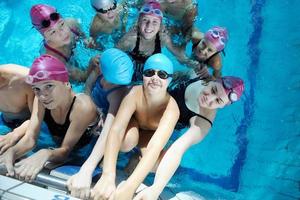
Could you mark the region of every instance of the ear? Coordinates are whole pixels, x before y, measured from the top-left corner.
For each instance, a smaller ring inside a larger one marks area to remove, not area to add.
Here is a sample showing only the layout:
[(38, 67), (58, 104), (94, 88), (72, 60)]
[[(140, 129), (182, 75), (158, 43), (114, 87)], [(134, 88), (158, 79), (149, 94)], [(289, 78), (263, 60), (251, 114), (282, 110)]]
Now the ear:
[(65, 84), (68, 88), (72, 88), (72, 84), (71, 86), (70, 82), (66, 82)]

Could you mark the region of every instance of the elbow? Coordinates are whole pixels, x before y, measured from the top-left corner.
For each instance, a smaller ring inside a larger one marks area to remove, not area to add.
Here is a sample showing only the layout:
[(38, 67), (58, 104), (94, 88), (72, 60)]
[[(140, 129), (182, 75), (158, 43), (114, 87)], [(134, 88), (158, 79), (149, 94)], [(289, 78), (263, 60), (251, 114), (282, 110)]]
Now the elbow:
[(27, 140), (26, 145), (28, 149), (33, 149), (36, 145), (36, 139), (31, 137), (30, 136)]

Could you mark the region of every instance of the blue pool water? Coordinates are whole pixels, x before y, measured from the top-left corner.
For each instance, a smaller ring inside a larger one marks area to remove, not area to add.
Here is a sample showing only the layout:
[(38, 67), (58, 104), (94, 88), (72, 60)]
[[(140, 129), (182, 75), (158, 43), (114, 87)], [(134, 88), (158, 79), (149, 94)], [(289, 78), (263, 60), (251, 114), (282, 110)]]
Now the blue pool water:
[[(300, 2), (296, 0), (277, 1), (257, 0), (246, 1), (242, 0), (198, 0), (199, 8), (199, 15), (196, 24), (203, 31), (214, 25), (219, 25), (227, 27), (230, 37), (224, 60), (224, 75), (234, 75), (244, 78), (246, 85), (246, 91), (241, 101), (229, 107), (219, 111), (212, 130), (202, 143), (196, 145), (187, 152), (178, 171), (171, 181), (169, 187), (176, 192), (191, 190), (198, 193), (207, 199), (292, 199), (300, 199), (300, 105), (299, 101), (300, 79), (300, 71), (298, 67), (300, 63), (300, 17), (298, 13), (300, 9)], [(30, 66), (33, 59), (39, 55), (38, 51), (42, 39), (38, 32), (32, 28), (28, 14), (31, 6), (37, 3), (49, 3), (56, 7), (66, 17), (75, 17), (80, 19), (86, 34), (94, 12), (86, 0), (52, 1), (46, 1), (28, 0), (24, 1), (10, 0), (5, 1), (0, 0), (0, 64), (13, 63)], [(89, 57), (98, 53), (90, 50), (86, 50), (79, 45), (77, 52), (81, 63), (87, 63)], [(6, 127), (0, 126), (0, 132), (4, 131)]]

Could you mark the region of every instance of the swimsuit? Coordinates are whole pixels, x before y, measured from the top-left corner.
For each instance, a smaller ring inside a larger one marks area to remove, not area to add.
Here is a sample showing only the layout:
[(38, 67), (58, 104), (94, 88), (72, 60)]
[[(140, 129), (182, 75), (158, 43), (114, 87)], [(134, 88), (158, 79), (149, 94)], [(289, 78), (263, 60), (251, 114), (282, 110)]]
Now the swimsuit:
[(139, 49), (140, 43), (140, 35), (138, 31), (137, 36), (136, 44), (133, 50), (129, 53), (134, 61), (135, 61), (135, 68), (132, 80), (134, 82), (138, 82), (142, 81), (143, 67), (146, 60), (152, 55), (157, 53), (161, 53), (161, 43), (159, 35), (159, 33), (156, 34), (155, 42), (155, 46), (154, 51), (151, 55), (148, 55), (148, 56), (141, 53), (140, 53)]
[(127, 86), (117, 86), (113, 88), (107, 90), (103, 88), (101, 84), (101, 80), (103, 79), (103, 75), (101, 74), (97, 79), (93, 87), (92, 91), (91, 96), (94, 102), (97, 106), (99, 108), (105, 113), (103, 114), (107, 114), (109, 107), (109, 103), (107, 99), (107, 96), (112, 92), (116, 90)]
[[(70, 114), (72, 110), (74, 103), (76, 99), (76, 96), (74, 96), (70, 107), (65, 120), (64, 124), (60, 124), (56, 123), (51, 114), (51, 112), (49, 109), (45, 109), (44, 121), (46, 124), (48, 128), (50, 133), (53, 137), (55, 141), (59, 144), (61, 144), (67, 132), (70, 125)], [(76, 148), (80, 148), (86, 145), (90, 142), (93, 137), (91, 133), (90, 132), (91, 128), (87, 128), (76, 145), (75, 149)]]
[(169, 88), (168, 91), (171, 96), (175, 99), (178, 105), (180, 112), (180, 116), (176, 126), (177, 131), (178, 130), (187, 127), (190, 125), (189, 121), (192, 117), (197, 116), (205, 120), (212, 126), (212, 122), (207, 118), (188, 109), (188, 108), (185, 103), (185, 93), (186, 89), (190, 84), (200, 80), (200, 78), (196, 78), (185, 81), (183, 81), (178, 84), (173, 88)]

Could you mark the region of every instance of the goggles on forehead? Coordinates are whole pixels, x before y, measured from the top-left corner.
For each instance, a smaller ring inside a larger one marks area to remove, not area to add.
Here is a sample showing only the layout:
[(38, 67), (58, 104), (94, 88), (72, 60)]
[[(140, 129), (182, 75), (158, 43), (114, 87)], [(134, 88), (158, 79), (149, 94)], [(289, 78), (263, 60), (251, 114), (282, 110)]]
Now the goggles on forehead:
[(34, 24), (32, 25), (37, 26), (41, 29), (43, 28), (47, 28), (51, 25), (51, 21), (58, 21), (60, 18), (60, 14), (56, 12), (53, 12), (55, 13), (51, 13), (49, 16), (49, 19), (45, 19), (40, 22), (40, 24)]
[(108, 12), (116, 9), (117, 8), (117, 4), (118, 3), (114, 2), (112, 7), (108, 8), (110, 9), (105, 9), (101, 8), (99, 9), (94, 6), (92, 7), (98, 12), (104, 14)]
[(142, 8), (140, 12), (140, 13), (145, 14), (153, 14), (161, 18), (163, 17), (163, 14), (160, 9), (155, 9), (149, 6), (146, 6)]
[(225, 37), (220, 34), (220, 31), (214, 30), (209, 31), (211, 32), (211, 36), (216, 39), (220, 39), (218, 40), (223, 44), (227, 43), (226, 42), (225, 38), (223, 38)]
[(151, 77), (155, 75), (156, 74), (159, 78), (164, 79), (168, 79), (166, 78), (172, 77), (172, 74), (168, 74), (167, 72), (163, 70), (159, 70), (157, 71), (153, 69), (148, 69), (144, 71), (143, 74), (143, 75), (147, 77)]
[(229, 90), (228, 97), (231, 103), (232, 103), (238, 100), (238, 96), (236, 92), (233, 90), (231, 82), (225, 79), (222, 79), (222, 83), (224, 88), (227, 90)]
[(38, 71), (33, 75), (27, 75), (25, 81), (27, 82), (25, 83), (32, 84), (34, 81), (34, 79), (45, 80), (49, 79), (51, 75), (68, 74), (68, 72), (66, 71), (45, 71), (41, 70), (43, 71)]

